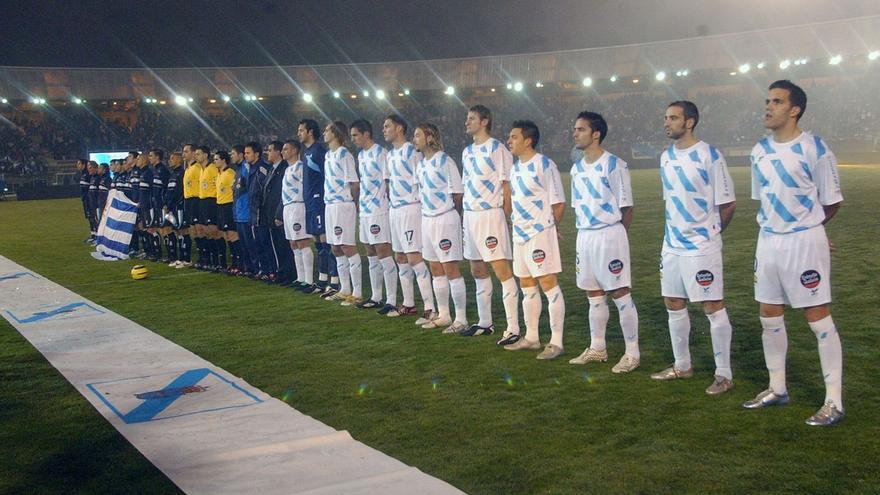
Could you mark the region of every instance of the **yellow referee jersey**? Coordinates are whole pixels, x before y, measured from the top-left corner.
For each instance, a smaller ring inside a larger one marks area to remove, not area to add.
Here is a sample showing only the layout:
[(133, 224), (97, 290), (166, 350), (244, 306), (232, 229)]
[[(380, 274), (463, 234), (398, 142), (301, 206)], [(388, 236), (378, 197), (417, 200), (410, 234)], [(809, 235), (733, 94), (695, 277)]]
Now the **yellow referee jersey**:
[(217, 180), (219, 173), (217, 166), (210, 162), (201, 172), (199, 180), (200, 185), (199, 192), (199, 199), (217, 198)]
[(216, 196), (218, 205), (233, 203), (233, 186), (235, 178), (235, 171), (231, 168), (228, 167), (220, 172), (217, 181), (217, 194)]
[(187, 167), (184, 173), (183, 195), (185, 199), (192, 198), (197, 198), (200, 196), (199, 191), (200, 187), (199, 182), (202, 168), (196, 161)]

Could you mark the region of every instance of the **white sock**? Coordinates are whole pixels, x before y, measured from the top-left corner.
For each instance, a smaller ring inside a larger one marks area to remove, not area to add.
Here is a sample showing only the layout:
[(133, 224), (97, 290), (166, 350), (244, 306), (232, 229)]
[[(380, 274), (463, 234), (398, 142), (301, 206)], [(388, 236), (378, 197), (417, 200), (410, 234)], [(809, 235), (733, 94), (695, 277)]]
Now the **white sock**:
[(549, 291), (545, 292), (548, 302), (548, 309), (551, 332), (551, 338), (550, 343), (563, 349), (563, 336), (565, 312), (565, 303), (561, 288), (557, 285)]
[[(459, 276), (458, 278), (450, 279), (449, 282), (453, 302), (455, 310), (455, 321), (467, 325), (467, 302), (466, 285), (463, 277)], [(491, 288), (491, 279), (487, 279), (489, 282)]]
[(778, 317), (760, 317), (761, 324), (763, 329), (762, 339), (766, 366), (769, 374), (769, 388), (773, 390), (776, 394), (783, 395), (787, 393), (786, 380), (786, 356), (788, 343), (786, 329), (783, 315)]
[(669, 330), (675, 361), (674, 365), (676, 369), (683, 371), (691, 369), (691, 359), (689, 349), (689, 341), (690, 323), (688, 309), (685, 308), (681, 310), (671, 310), (667, 309)]
[(502, 299), (505, 310), (507, 325), (506, 332), (519, 335), (520, 331), (519, 316), (519, 291), (514, 277), (511, 277), (507, 280), (501, 282), (502, 288)]
[(371, 300), (375, 302), (380, 302), (382, 299), (383, 268), (377, 256), (368, 256), (369, 273), (371, 292)]
[[(337, 276), (331, 276), (330, 279), (330, 284), (333, 285), (340, 285), (340, 278), (337, 274)], [(340, 273), (337, 268), (337, 272), (338, 274)]]
[(475, 278), (477, 308), (479, 320), (477, 324), (482, 327), (488, 327), (492, 325), (491, 299), (493, 294), (493, 284), (490, 276), (485, 278)]
[(362, 288), (363, 284), (362, 275), (362, 260), (360, 256), (356, 254), (347, 258), (352, 287), (352, 296), (358, 298), (362, 298)]
[(730, 352), (732, 333), (732, 327), (725, 307), (714, 313), (707, 315), (710, 323), (710, 330), (712, 346), (716, 368), (715, 375), (722, 376), (732, 381), (732, 371), (730, 363)]
[[(335, 258), (336, 260), (338, 277), (331, 277), (331, 283), (336, 283), (340, 284), (340, 289), (339, 293), (342, 295), (351, 295), (351, 282), (349, 270), (349, 262), (347, 257), (343, 255)], [(335, 281), (334, 279), (339, 279)]]
[(303, 256), (302, 249), (294, 248), (293, 253), (295, 265), (297, 276), (296, 281), (303, 282), (304, 269), (303, 264)]
[(609, 309), (605, 295), (596, 297), (588, 297), (589, 309), (588, 313), (590, 340), (590, 348), (598, 351), (602, 351), (606, 349), (606, 333), (607, 323), (609, 319)]
[(620, 325), (625, 344), (625, 354), (626, 354), (636, 359), (640, 359), (638, 332), (639, 321), (638, 312), (630, 293), (614, 300), (616, 307), (617, 305)]
[(406, 263), (399, 263), (398, 265), (402, 296), (403, 300), (402, 305), (407, 307), (411, 307), (415, 306), (414, 293), (414, 275), (412, 267)]
[(385, 302), (393, 306), (397, 306), (397, 288), (398, 276), (397, 267), (392, 256), (388, 256), (380, 260), (382, 266), (385, 288), (386, 297)]
[(830, 315), (820, 320), (808, 323), (817, 338), (819, 355), (822, 371), (826, 387), (826, 394), (825, 401), (832, 401), (843, 412), (842, 393), (842, 348), (838, 332)]
[(433, 310), (434, 306), (433, 295), (431, 289), (432, 285), (430, 272), (427, 266), (424, 262), (420, 262), (417, 264), (412, 266), (419, 289), (420, 294), (422, 298), (425, 310)]
[(446, 276), (435, 276), (433, 279), (433, 289), (436, 300), (438, 315), (439, 318), (450, 318), (449, 305), (450, 282)]
[(302, 260), (303, 266), (302, 279), (304, 283), (311, 285), (314, 283), (314, 254), (311, 248), (309, 247), (301, 249)]
[(523, 297), (522, 304), (523, 314), (526, 330), (525, 340), (532, 342), (540, 342), (539, 331), (539, 320), (542, 309), (542, 301), (540, 297), (539, 290), (537, 286), (531, 287), (522, 287)]

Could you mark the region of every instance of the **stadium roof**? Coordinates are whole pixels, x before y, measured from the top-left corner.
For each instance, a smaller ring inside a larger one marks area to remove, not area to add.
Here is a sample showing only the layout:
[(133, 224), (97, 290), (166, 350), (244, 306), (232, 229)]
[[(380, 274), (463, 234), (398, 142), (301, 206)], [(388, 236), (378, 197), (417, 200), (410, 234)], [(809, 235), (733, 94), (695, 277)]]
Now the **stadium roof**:
[(875, 0), (742, 0), (734, 2), (726, 0), (507, 0), (501, 1), (445, 0), (441, 2), (340, 0), (310, 1), (258, 0), (254, 2), (210, 0), (146, 2), (123, 0), (113, 2), (19, 1), (4, 1), (0, 13), (0, 30), (3, 34), (2, 66), (76, 67), (225, 67), (363, 63), (532, 53), (662, 41), (765, 29), (880, 14), (880, 3)]

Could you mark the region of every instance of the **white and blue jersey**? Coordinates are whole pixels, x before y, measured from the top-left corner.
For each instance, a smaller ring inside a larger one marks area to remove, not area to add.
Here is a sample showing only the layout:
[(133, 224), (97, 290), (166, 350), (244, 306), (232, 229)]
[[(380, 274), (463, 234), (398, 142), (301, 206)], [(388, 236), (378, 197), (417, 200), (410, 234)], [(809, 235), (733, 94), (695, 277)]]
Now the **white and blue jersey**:
[(463, 190), (461, 177), (456, 164), (450, 156), (442, 151), (437, 151), (431, 159), (424, 158), (420, 161), (417, 171), (419, 188), (421, 196), (421, 212), (424, 217), (435, 217), (455, 209), (453, 194), (461, 194)]
[(723, 155), (715, 147), (700, 141), (687, 149), (678, 149), (672, 144), (661, 156), (660, 172), (665, 204), (665, 231), (663, 251), (688, 256), (698, 256), (720, 251), (722, 247), (721, 228), (721, 219), (718, 206), (735, 201), (734, 187)]
[(513, 241), (518, 244), (523, 244), (539, 233), (544, 231), (554, 226), (555, 222), (551, 206), (565, 202), (565, 195), (557, 166), (551, 159), (537, 152), (529, 161), (523, 163), (518, 160), (513, 164), (511, 175), (511, 189)]
[(384, 148), (374, 143), (372, 147), (366, 150), (361, 150), (358, 155), (358, 167), (361, 185), (359, 198), (360, 210), (360, 216), (367, 217), (388, 212), (388, 196), (386, 182), (387, 177), (386, 152)]
[(464, 187), (463, 200), (463, 209), (467, 211), (480, 211), (503, 207), (503, 195), (502, 182), (509, 181), (513, 160), (511, 153), (496, 139), (490, 138), (482, 144), (471, 144), (462, 151), (462, 167)]
[(599, 230), (619, 223), (622, 217), (621, 208), (633, 206), (631, 183), (627, 162), (606, 151), (594, 162), (589, 164), (584, 157), (573, 164), (571, 171), (571, 185), (572, 203), (576, 216), (576, 228), (580, 230)]
[(357, 173), (355, 161), (353, 155), (344, 147), (339, 147), (335, 151), (331, 150), (326, 153), (324, 163), (324, 198), (325, 204), (329, 204), (349, 202), (353, 202), (350, 183), (359, 181)]
[(302, 161), (298, 160), (295, 164), (290, 164), (286, 169), (283, 177), (281, 194), (282, 204), (286, 205), (294, 203), (303, 203), (304, 199), (304, 188), (303, 181), (304, 165)]
[(387, 152), (386, 159), (387, 170), (386, 175), (389, 187), (390, 205), (394, 208), (416, 203), (420, 201), (416, 171), (419, 162), (422, 156), (411, 143), (407, 142), (398, 148), (393, 148)]
[(760, 140), (752, 150), (750, 158), (752, 166), (751, 197), (761, 202), (757, 215), (757, 221), (762, 231), (774, 234), (785, 234), (802, 231), (821, 225), (826, 218), (822, 205), (832, 205), (842, 201), (836, 157), (821, 138), (803, 131), (798, 138), (786, 143), (778, 143), (769, 137)]

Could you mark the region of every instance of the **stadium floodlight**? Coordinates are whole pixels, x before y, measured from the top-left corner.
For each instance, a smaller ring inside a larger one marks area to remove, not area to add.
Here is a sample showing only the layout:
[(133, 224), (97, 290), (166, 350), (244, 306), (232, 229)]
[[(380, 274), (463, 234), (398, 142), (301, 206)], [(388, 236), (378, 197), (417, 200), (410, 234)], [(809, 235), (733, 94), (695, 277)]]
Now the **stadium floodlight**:
[(313, 101), (313, 97), (311, 94), (306, 92), (307, 93), (303, 93), (302, 98), (304, 102), (308, 103), (312, 103)]
[(231, 100), (230, 96), (226, 95), (222, 95), (221, 97), (224, 102), (229, 102)]
[(742, 74), (744, 74), (748, 73), (751, 69), (751, 65), (748, 63), (743, 63), (745, 64), (741, 64), (738, 68), (738, 72)]
[(380, 100), (384, 100), (386, 98), (386, 94), (384, 90), (380, 89), (378, 90), (376, 90), (375, 94), (376, 98)]
[(494, 93), (495, 91), (496, 93), (496, 88), (492, 87), (494, 88), (490, 88), (490, 91)]
[(183, 96), (177, 94), (174, 98), (175, 103), (180, 106), (185, 106), (187, 103), (187, 98)]
[(399, 92), (396, 94), (400, 97), (403, 97), (404, 95), (404, 93), (403, 92)]
[(791, 64), (792, 63), (789, 59), (785, 59), (779, 63), (779, 68), (783, 70), (787, 69)]
[(638, 84), (640, 80), (638, 78), (634, 78), (633, 80), (632, 78), (632, 83), (634, 84)]
[(338, 99), (339, 97), (340, 99), (341, 95), (339, 91), (334, 91), (333, 93), (333, 97)]
[(839, 55), (832, 56), (829, 60), (829, 65), (836, 65), (840, 64), (842, 60), (842, 56), (838, 54)]
[(452, 86), (448, 86), (445, 90), (445, 94), (450, 96), (455, 94), (455, 88)]
[(507, 83), (506, 86), (507, 89), (509, 90), (513, 89), (513, 84), (511, 83)]
[(665, 80), (666, 76), (666, 73), (663, 71), (659, 71), (661, 72), (656, 73), (655, 78), (657, 81), (661, 81)]
[(370, 92), (368, 90), (364, 90), (362, 93), (362, 94), (364, 97), (368, 97), (370, 96)]
[(187, 100), (187, 101), (191, 103), (192, 102), (194, 102), (194, 99), (192, 97), (188, 97)]
[(766, 65), (766, 63), (762, 61), (763, 62), (759, 62), (756, 66), (756, 68), (760, 70), (760, 69), (764, 69)]
[(213, 99), (209, 99), (209, 103), (213, 104), (217, 103), (217, 100), (212, 98)]
[(5, 104), (9, 103), (8, 102), (8, 99), (4, 98), (0, 98), (0, 103)]
[(352, 99), (357, 99), (358, 97), (358, 95), (356, 94), (351, 94), (350, 97)]
[(592, 78), (590, 77), (586, 77), (582, 80), (582, 84), (584, 87), (588, 87), (592, 86), (593, 82)]
[(617, 79), (618, 79), (616, 75), (612, 75), (609, 80), (613, 83), (617, 81)]
[(77, 97), (73, 97), (72, 100), (73, 103), (79, 105), (83, 103), (83, 101), (82, 99)]
[(164, 100), (162, 100), (158, 103), (161, 105), (165, 105), (167, 102)]
[(729, 74), (732, 76), (736, 76), (737, 74), (737, 72), (735, 71), (731, 71)]
[(513, 87), (514, 91), (519, 92), (521, 92), (523, 89), (523, 83), (521, 82), (515, 82), (513, 85)]
[(410, 90), (408, 89), (404, 89), (403, 94), (409, 96), (410, 94)]
[(538, 88), (543, 88), (544, 86), (543, 82), (539, 81), (538, 80), (535, 84), (535, 87)]
[(880, 56), (880, 50), (873, 50), (875, 51), (871, 51), (868, 55), (868, 59), (871, 61), (877, 60)]
[(260, 96), (261, 97), (257, 97), (257, 100), (262, 101), (265, 99), (264, 97)]

